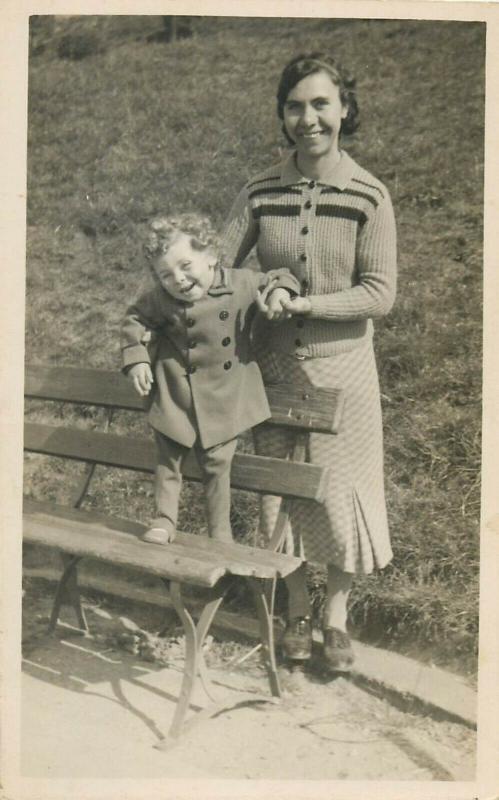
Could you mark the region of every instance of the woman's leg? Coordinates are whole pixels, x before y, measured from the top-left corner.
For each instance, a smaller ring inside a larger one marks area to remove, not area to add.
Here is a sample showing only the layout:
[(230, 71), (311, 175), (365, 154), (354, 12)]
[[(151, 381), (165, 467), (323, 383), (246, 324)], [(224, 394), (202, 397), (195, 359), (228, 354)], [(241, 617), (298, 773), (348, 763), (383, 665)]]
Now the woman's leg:
[(324, 609), (323, 619), (324, 651), (325, 661), (333, 671), (349, 671), (354, 660), (354, 656), (349, 638), (346, 632), (347, 614), (347, 603), (353, 580), (353, 574), (341, 570), (333, 564), (329, 564), (327, 578), (327, 597)]
[(310, 617), (311, 613), (311, 606), (306, 581), (306, 566), (303, 562), (299, 568), (285, 578), (286, 587), (288, 592), (288, 619), (291, 620), (298, 617)]
[(288, 610), (286, 627), (281, 642), (282, 651), (284, 656), (291, 661), (306, 661), (312, 656), (312, 629), (310, 601), (306, 584), (306, 567), (303, 562), (300, 567), (293, 573), (285, 578), (286, 586), (288, 593)]
[[(306, 567), (303, 563), (297, 570), (285, 578), (288, 596), (287, 624), (281, 643), (282, 651), (287, 659), (300, 661), (311, 658), (312, 646), (311, 609), (306, 580)], [(265, 455), (285, 459), (291, 457), (297, 436), (291, 431), (272, 429), (263, 426), (253, 430), (255, 450), (259, 455)], [(281, 498), (270, 495), (263, 495), (260, 502), (260, 518), (259, 529), (267, 542), (271, 539), (278, 517), (282, 502)], [(290, 554), (295, 553), (295, 543), (289, 519), (284, 530), (284, 551)]]
[(347, 603), (353, 580), (353, 574), (341, 570), (333, 564), (329, 564), (327, 578), (327, 597), (324, 609), (323, 620), (324, 627), (333, 627), (346, 632), (347, 612)]

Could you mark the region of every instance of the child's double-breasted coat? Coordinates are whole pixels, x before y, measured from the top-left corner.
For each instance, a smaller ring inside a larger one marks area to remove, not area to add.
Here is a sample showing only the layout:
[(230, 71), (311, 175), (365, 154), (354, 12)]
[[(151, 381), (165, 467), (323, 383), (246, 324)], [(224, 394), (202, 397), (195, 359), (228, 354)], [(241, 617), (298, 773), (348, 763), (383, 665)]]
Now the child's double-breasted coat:
[(276, 287), (286, 288), (295, 293), (299, 292), (299, 282), (285, 269), (261, 273), (246, 269), (232, 271), (218, 266), (213, 286), (205, 297), (193, 303), (176, 300), (160, 287), (143, 294), (136, 303), (128, 308), (122, 328), (121, 342), (124, 370), (139, 362), (151, 363), (151, 358), (145, 339), (150, 330), (156, 341), (153, 368), (155, 383), (150, 397), (149, 421), (153, 428), (186, 447), (192, 447), (197, 440), (205, 449), (234, 438), (243, 431), (267, 419), (270, 412), (259, 368), (251, 353), (251, 326), (256, 306), (256, 291), (272, 283)]

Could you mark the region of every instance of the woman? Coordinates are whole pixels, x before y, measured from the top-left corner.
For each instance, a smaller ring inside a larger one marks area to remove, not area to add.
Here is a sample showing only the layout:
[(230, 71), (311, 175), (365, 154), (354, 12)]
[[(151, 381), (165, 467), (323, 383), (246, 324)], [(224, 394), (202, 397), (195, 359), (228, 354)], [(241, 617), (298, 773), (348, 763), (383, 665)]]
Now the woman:
[[(260, 366), (266, 381), (343, 388), (345, 404), (338, 436), (310, 435), (308, 459), (331, 468), (329, 491), (324, 505), (296, 501), (291, 516), (293, 535), (309, 561), (328, 565), (327, 592), (323, 621), (325, 661), (335, 671), (349, 671), (354, 657), (346, 630), (348, 598), (354, 573), (368, 573), (387, 564), (392, 557), (384, 498), (382, 428), (378, 380), (372, 344), (372, 319), (385, 315), (394, 303), (396, 280), (396, 234), (392, 205), (385, 185), (353, 161), (339, 145), (341, 133), (352, 133), (357, 127), (358, 108), (354, 92), (355, 82), (333, 58), (320, 52), (294, 58), (283, 70), (277, 91), (277, 108), (284, 132), (293, 149), (282, 162), (258, 174), (244, 186), (230, 214), (225, 235), (226, 262), (238, 268), (255, 244), (262, 269), (288, 267), (301, 283), (301, 294), (291, 300), (281, 299), (269, 304), (268, 319), (284, 319), (280, 326), (266, 320), (257, 329), (255, 338)], [(287, 580), (289, 598), (288, 619), (282, 645), (286, 658), (301, 660), (311, 657), (312, 631), (304, 565)], [(257, 451), (283, 458), (292, 446), (288, 433), (278, 432), (257, 434)], [(276, 502), (268, 498), (262, 504), (262, 526), (269, 533), (277, 514)]]

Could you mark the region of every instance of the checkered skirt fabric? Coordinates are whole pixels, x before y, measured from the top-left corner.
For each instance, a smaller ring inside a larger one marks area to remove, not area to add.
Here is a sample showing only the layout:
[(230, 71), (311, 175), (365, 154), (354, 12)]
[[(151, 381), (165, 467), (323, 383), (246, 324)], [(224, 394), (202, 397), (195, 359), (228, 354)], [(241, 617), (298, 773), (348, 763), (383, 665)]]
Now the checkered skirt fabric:
[[(269, 351), (258, 353), (258, 359), (266, 383), (289, 382), (305, 387), (342, 388), (345, 393), (345, 402), (338, 435), (309, 434), (306, 461), (329, 467), (331, 472), (327, 494), (323, 505), (310, 501), (294, 501), (290, 517), (292, 534), (296, 549), (301, 550), (309, 562), (335, 565), (343, 571), (353, 573), (368, 573), (387, 564), (392, 558), (384, 494), (382, 426), (378, 378), (372, 342), (370, 338), (350, 351), (329, 356), (299, 360), (293, 355)], [(258, 453), (276, 457), (285, 457), (293, 447), (294, 435), (285, 429), (269, 428), (255, 431), (255, 446)], [(261, 508), (261, 529), (267, 536), (271, 533), (277, 514), (280, 500), (265, 496)]]

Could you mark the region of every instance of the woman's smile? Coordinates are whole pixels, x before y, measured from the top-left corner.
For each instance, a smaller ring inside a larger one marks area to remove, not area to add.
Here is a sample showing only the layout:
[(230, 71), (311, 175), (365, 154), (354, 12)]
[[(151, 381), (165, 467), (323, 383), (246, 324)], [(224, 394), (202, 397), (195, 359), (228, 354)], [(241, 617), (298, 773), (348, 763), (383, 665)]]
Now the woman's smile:
[(296, 143), (301, 140), (308, 145), (317, 143), (322, 142), (325, 136), (330, 134), (330, 130), (316, 130), (318, 131), (306, 132), (297, 132), (296, 137)]
[(317, 131), (306, 133), (302, 133), (297, 135), (303, 136), (302, 137), (307, 140), (314, 139), (316, 139), (317, 138), (325, 132), (320, 130), (321, 131)]

